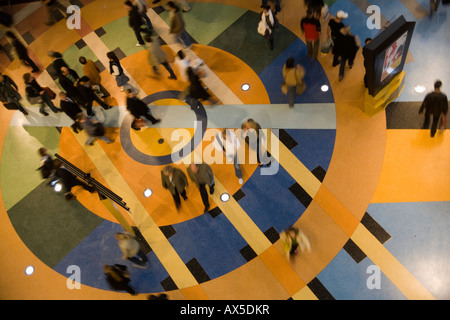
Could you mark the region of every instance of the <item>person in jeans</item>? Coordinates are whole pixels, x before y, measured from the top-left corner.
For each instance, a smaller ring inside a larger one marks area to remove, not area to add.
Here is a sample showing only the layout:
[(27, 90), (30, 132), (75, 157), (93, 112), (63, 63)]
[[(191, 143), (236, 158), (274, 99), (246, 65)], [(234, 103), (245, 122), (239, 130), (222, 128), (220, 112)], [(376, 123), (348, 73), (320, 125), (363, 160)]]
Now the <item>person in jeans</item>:
[(17, 109), (25, 115), (29, 115), (25, 108), (21, 105), (20, 101), (22, 98), (18, 90), (18, 86), (10, 77), (6, 75), (0, 74), (0, 101), (4, 104), (9, 106), (12, 105), (14, 109)]
[(320, 36), (321, 28), (320, 21), (313, 16), (313, 10), (310, 8), (308, 8), (306, 17), (302, 18), (300, 24), (302, 32), (304, 32), (307, 46), (307, 53), (309, 58), (313, 60), (317, 60), (320, 44)]
[(41, 104), (39, 112), (45, 116), (49, 115), (45, 110), (46, 105), (55, 113), (62, 111), (54, 105), (51, 98), (45, 90), (39, 85), (35, 79), (30, 73), (27, 73), (23, 76), (26, 87), (26, 94), (27, 98), (31, 104)]
[(419, 113), (421, 116), (425, 111), (425, 116), (424, 123), (421, 129), (428, 129), (430, 122), (430, 117), (432, 114), (433, 118), (431, 128), (431, 137), (434, 137), (437, 130), (439, 120), (441, 116), (445, 116), (448, 112), (448, 100), (446, 95), (441, 92), (442, 82), (439, 80), (434, 83), (434, 91), (427, 94), (420, 108)]
[(169, 1), (168, 4), (170, 20), (170, 33), (175, 35), (177, 40), (183, 44), (187, 47), (191, 47), (192, 43), (189, 36), (185, 30), (185, 24), (183, 19), (179, 8), (173, 1)]

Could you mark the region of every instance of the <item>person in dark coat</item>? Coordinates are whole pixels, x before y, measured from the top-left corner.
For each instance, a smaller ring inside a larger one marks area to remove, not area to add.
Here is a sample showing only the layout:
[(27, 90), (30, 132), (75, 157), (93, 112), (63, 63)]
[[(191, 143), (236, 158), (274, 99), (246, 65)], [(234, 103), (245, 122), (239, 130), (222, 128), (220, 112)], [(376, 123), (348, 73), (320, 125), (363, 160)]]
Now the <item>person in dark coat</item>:
[(58, 159), (54, 159), (53, 164), (55, 171), (55, 175), (62, 180), (62, 183), (66, 191), (65, 196), (66, 200), (72, 200), (76, 198), (72, 192), (72, 188), (76, 186), (80, 186), (91, 193), (95, 191), (94, 187), (89, 185), (83, 181), (73, 174), (63, 166), (62, 162)]
[(166, 165), (161, 172), (161, 176), (162, 184), (163, 188), (169, 190), (174, 200), (177, 210), (178, 210), (181, 204), (180, 194), (184, 200), (187, 200), (186, 191), (185, 189), (188, 185), (188, 181), (186, 176), (183, 171), (170, 165)]
[(121, 291), (125, 291), (133, 295), (137, 294), (134, 289), (130, 285), (130, 275), (125, 265), (116, 264), (112, 266), (110, 265), (104, 265), (103, 268), (104, 274), (106, 275), (106, 279), (109, 284), (114, 290)]
[(65, 68), (69, 69), (69, 67), (65, 60), (63, 58), (62, 54), (58, 52), (52, 51), (50, 51), (47, 53), (49, 57), (51, 57), (53, 61), (52, 62), (47, 68), (47, 70), (52, 78), (53, 79), (57, 79), (61, 73), (61, 68), (63, 67), (67, 67)]
[(419, 113), (421, 116), (425, 111), (425, 116), (424, 123), (421, 129), (428, 129), (431, 115), (433, 116), (433, 119), (431, 127), (431, 137), (435, 137), (434, 136), (437, 130), (438, 122), (441, 116), (446, 116), (448, 112), (448, 100), (446, 95), (441, 92), (442, 81), (437, 80), (434, 85), (434, 91), (427, 94), (420, 108)]
[(60, 92), (59, 96), (60, 98), (60, 107), (63, 112), (70, 118), (74, 121), (74, 122), (71, 127), (74, 132), (77, 133), (82, 130), (82, 128), (77, 120), (77, 114), (81, 113), (82, 111), (78, 104), (64, 92)]
[(40, 71), (38, 67), (33, 60), (29, 57), (28, 50), (23, 44), (23, 43), (19, 41), (13, 32), (9, 31), (8, 30), (5, 34), (7, 38), (11, 41), (11, 43), (14, 48), (19, 59), (26, 65), (32, 68), (32, 73), (36, 73)]
[(187, 172), (190, 179), (195, 183), (199, 190), (201, 195), (202, 201), (205, 207), (204, 212), (208, 211), (210, 206), (207, 192), (205, 186), (208, 185), (210, 190), (210, 194), (214, 194), (214, 185), (215, 187), (214, 175), (210, 166), (206, 163), (196, 164), (192, 163), (187, 168)]
[(189, 103), (192, 109), (199, 108), (198, 100), (206, 100), (213, 104), (217, 104), (219, 102), (213, 98), (205, 88), (201, 80), (202, 72), (195, 72), (192, 67), (187, 67), (187, 74), (189, 82), (189, 86), (188, 90), (190, 99)]
[(339, 77), (339, 81), (343, 80), (346, 63), (348, 63), (350, 70), (353, 66), (355, 57), (357, 52), (359, 48), (356, 37), (350, 33), (350, 27), (347, 26), (341, 29), (342, 36), (336, 39), (334, 46), (335, 54), (338, 58), (340, 63)]
[[(151, 112), (149, 108), (142, 100), (138, 99), (133, 91), (129, 89), (125, 91), (127, 95), (126, 103), (128, 111), (136, 118), (134, 119), (139, 119), (143, 117), (147, 119), (153, 124), (159, 123), (162, 120), (158, 119), (155, 119), (151, 114)], [(140, 128), (139, 128), (134, 125), (134, 120), (131, 127), (135, 130), (140, 130)]]
[(145, 32), (148, 33), (151, 31), (141, 27), (142, 26), (144, 21), (141, 14), (140, 15), (139, 10), (137, 6), (135, 5), (130, 1), (126, 1), (125, 6), (129, 12), (129, 25), (133, 30), (138, 41), (137, 46), (141, 46), (145, 45), (145, 43), (141, 34), (141, 32)]
[(84, 76), (78, 80), (76, 87), (78, 91), (78, 96), (80, 104), (86, 109), (89, 116), (93, 116), (93, 112), (92, 108), (93, 106), (93, 102), (96, 101), (103, 109), (107, 110), (112, 107), (107, 104), (99, 97), (97, 95), (94, 91), (89, 83), (89, 77)]
[(26, 95), (28, 99), (31, 104), (35, 104), (39, 103), (40, 107), (39, 112), (46, 116), (50, 115), (45, 111), (45, 104), (55, 113), (62, 111), (56, 107), (53, 103), (48, 93), (39, 85), (34, 77), (29, 73), (27, 73), (23, 76), (26, 87)]
[(68, 67), (61, 67), (60, 72), (61, 70), (60, 76), (59, 74), (58, 80), (62, 88), (66, 91), (69, 96), (79, 102), (79, 93), (76, 87), (77, 82), (80, 78), (75, 70), (67, 68)]
[(22, 98), (18, 90), (18, 86), (9, 76), (0, 74), (0, 100), (8, 109), (12, 105), (14, 109), (17, 109), (25, 115), (29, 115), (25, 108), (21, 105), (20, 101)]

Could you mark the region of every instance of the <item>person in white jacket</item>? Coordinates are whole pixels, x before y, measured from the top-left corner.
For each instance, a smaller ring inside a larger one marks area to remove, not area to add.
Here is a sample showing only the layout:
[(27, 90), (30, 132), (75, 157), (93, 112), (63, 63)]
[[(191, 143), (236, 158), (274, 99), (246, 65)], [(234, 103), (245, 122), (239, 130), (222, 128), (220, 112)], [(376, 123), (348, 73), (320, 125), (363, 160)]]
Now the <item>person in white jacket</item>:
[(122, 253), (122, 260), (128, 260), (140, 266), (144, 266), (148, 264), (148, 258), (141, 249), (139, 242), (135, 238), (132, 234), (125, 232), (121, 233), (117, 233), (115, 236), (118, 242), (118, 245)]
[(239, 184), (243, 185), (243, 178), (241, 164), (240, 166), (238, 155), (238, 151), (240, 147), (240, 142), (236, 135), (231, 130), (223, 129), (220, 133), (216, 134), (215, 138), (213, 143), (216, 149), (221, 151), (225, 154), (228, 163), (233, 161), (236, 176), (239, 180)]

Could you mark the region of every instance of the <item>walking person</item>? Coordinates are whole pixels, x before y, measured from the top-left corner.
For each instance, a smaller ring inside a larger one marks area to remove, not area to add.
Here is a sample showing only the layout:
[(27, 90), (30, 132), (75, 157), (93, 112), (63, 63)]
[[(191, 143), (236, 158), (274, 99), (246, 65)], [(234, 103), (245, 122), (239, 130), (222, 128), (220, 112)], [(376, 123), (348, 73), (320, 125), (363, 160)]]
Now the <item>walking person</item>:
[(148, 16), (147, 12), (148, 8), (147, 4), (145, 0), (132, 0), (133, 5), (134, 5), (138, 8), (138, 12), (141, 16), (145, 22), (147, 29), (146, 31), (149, 33), (153, 30), (153, 27), (151, 21)]
[(302, 253), (306, 250), (311, 253), (311, 246), (308, 238), (303, 231), (297, 228), (292, 226), (285, 230), (281, 233), (280, 238), (283, 244), (283, 248), (286, 254), (287, 258), (292, 258), (299, 254), (299, 248)]
[(113, 143), (116, 140), (108, 138), (105, 134), (105, 130), (103, 124), (89, 116), (87, 116), (83, 113), (78, 113), (76, 120), (85, 131), (88, 136), (87, 140), (86, 140), (85, 144), (89, 146), (93, 146), (95, 141), (99, 138), (109, 144)]
[(227, 163), (233, 163), (235, 174), (238, 179), (239, 184), (242, 185), (243, 183), (243, 177), (242, 170), (239, 159), (238, 155), (238, 151), (240, 147), (240, 143), (236, 135), (230, 130), (223, 129), (222, 131), (216, 134), (213, 143), (216, 149), (223, 152), (227, 160)]
[(208, 184), (211, 196), (214, 192), (214, 185), (215, 187), (214, 176), (211, 167), (205, 163), (198, 164), (192, 163), (187, 168), (187, 172), (190, 179), (195, 183), (199, 190), (204, 206), (204, 212), (208, 212), (210, 206), (206, 186)]
[(69, 67), (65, 60), (63, 58), (62, 54), (58, 52), (52, 50), (47, 53), (48, 56), (52, 58), (52, 62), (50, 64), (47, 68), (47, 70), (52, 78), (52, 79), (56, 79), (60, 76), (62, 67), (67, 67), (65, 68), (69, 69)]
[(249, 146), (251, 148), (256, 151), (257, 162), (260, 167), (264, 165), (270, 165), (270, 161), (266, 161), (268, 155), (268, 151), (263, 152), (263, 147), (264, 143), (268, 139), (262, 130), (261, 125), (254, 120), (249, 118), (240, 126), (243, 131), (243, 136), (245, 141)]
[(18, 87), (16, 83), (8, 76), (0, 73), (0, 101), (4, 104), (7, 109), (17, 109), (21, 112), (26, 116), (28, 113), (25, 108), (21, 105), (20, 101), (22, 97), (18, 91)]
[(338, 63), (339, 57), (335, 53), (335, 44), (338, 39), (344, 35), (341, 33), (341, 29), (345, 27), (344, 22), (343, 24), (342, 20), (347, 18), (348, 14), (345, 12), (341, 10), (339, 10), (336, 15), (336, 17), (330, 19), (328, 23), (328, 35), (330, 36), (333, 43), (332, 53), (334, 54), (332, 65), (333, 67), (339, 65), (339, 61)]
[(63, 112), (70, 118), (75, 122), (71, 125), (72, 130), (76, 133), (77, 133), (82, 130), (82, 128), (80, 124), (77, 120), (77, 115), (82, 112), (81, 108), (79, 106), (72, 98), (68, 96), (66, 92), (60, 92), (59, 96), (60, 98), (60, 107)]
[(346, 65), (348, 63), (350, 70), (353, 66), (355, 57), (357, 52), (359, 48), (359, 40), (355, 36), (351, 34), (349, 25), (341, 29), (342, 36), (339, 37), (334, 44), (334, 48), (335, 52), (334, 53), (338, 58), (338, 63), (340, 63), (339, 76), (339, 81), (342, 81)]
[(139, 243), (134, 236), (127, 232), (115, 233), (115, 237), (118, 242), (118, 245), (122, 253), (122, 260), (128, 260), (138, 266), (147, 266), (148, 262), (148, 259), (144, 252), (143, 252)]
[(188, 200), (187, 199), (186, 192), (185, 188), (188, 186), (188, 181), (186, 176), (183, 171), (170, 165), (166, 165), (161, 172), (161, 179), (163, 188), (168, 190), (171, 194), (174, 200), (177, 209), (178, 211), (181, 205), (180, 194), (184, 201)]
[(209, 101), (212, 105), (218, 104), (219, 101), (212, 97), (203, 84), (201, 80), (202, 72), (195, 72), (192, 67), (188, 67), (187, 72), (189, 83), (188, 91), (189, 99), (189, 103), (192, 109), (199, 109), (199, 100), (205, 101)]
[(149, 63), (152, 67), (155, 74), (159, 75), (158, 69), (159, 65), (163, 65), (170, 75), (168, 79), (178, 80), (173, 70), (167, 61), (167, 57), (165, 53), (160, 46), (160, 42), (159, 37), (154, 37), (154, 38), (150, 35), (146, 35), (145, 40), (147, 44), (148, 56)]
[(137, 131), (141, 129), (136, 125), (136, 120), (143, 117), (150, 121), (153, 124), (158, 124), (161, 120), (153, 117), (149, 108), (142, 100), (138, 99), (133, 91), (127, 88), (126, 92), (127, 96), (126, 103), (127, 109), (135, 118), (131, 125), (132, 129)]
[(125, 6), (129, 13), (129, 20), (128, 18), (129, 25), (133, 30), (138, 41), (139, 42), (135, 45), (138, 46), (143, 46), (145, 45), (141, 32), (150, 32), (149, 30), (142, 28), (143, 23), (144, 21), (141, 14), (138, 11), (138, 7), (135, 5), (130, 1), (126, 1)]
[(125, 291), (133, 295), (137, 295), (136, 291), (131, 287), (129, 283), (131, 282), (129, 273), (125, 265), (116, 264), (112, 266), (110, 265), (103, 265), (103, 271), (106, 276), (106, 279), (110, 286), (115, 290), (121, 291)]
[(289, 57), (286, 61), (285, 65), (283, 67), (283, 77), (282, 92), (289, 97), (289, 106), (291, 109), (294, 105), (296, 94), (301, 94), (306, 90), (306, 85), (303, 79), (305, 74), (304, 68), (299, 64), (295, 65), (294, 57)]
[(72, 192), (72, 188), (76, 186), (80, 186), (84, 189), (91, 193), (95, 193), (95, 187), (89, 185), (80, 179), (68, 170), (67, 170), (59, 159), (53, 159), (53, 166), (55, 170), (55, 176), (62, 180), (62, 183), (66, 191), (65, 196), (65, 200), (73, 200), (77, 198)]
[(182, 43), (186, 47), (191, 47), (192, 43), (185, 29), (185, 23), (183, 19), (179, 8), (173, 1), (169, 1), (167, 5), (169, 10), (170, 22), (170, 33), (175, 35), (178, 42)]
[[(281, 10), (281, 0), (273, 0), (273, 1), (275, 4), (275, 10), (274, 14), (277, 15)], [(268, 4), (268, 0), (262, 0), (262, 6), (267, 6)]]
[(78, 91), (78, 95), (80, 104), (86, 109), (88, 116), (94, 116), (93, 109), (93, 102), (96, 101), (103, 109), (107, 110), (113, 108), (103, 101), (95, 92), (89, 82), (89, 78), (83, 75), (77, 82), (76, 87)]
[(118, 87), (120, 87), (122, 92), (126, 89), (130, 89), (134, 91), (137, 95), (138, 90), (128, 83), (130, 81), (129, 77), (125, 74), (123, 69), (118, 58), (115, 53), (111, 51), (107, 53), (107, 56), (109, 60), (109, 69), (110, 73), (114, 76)]
[(448, 112), (448, 100), (446, 95), (441, 92), (442, 82), (438, 79), (434, 84), (434, 91), (427, 94), (420, 108), (419, 113), (420, 115), (424, 114), (425, 117), (422, 129), (428, 129), (430, 124), (430, 116), (433, 116), (431, 127), (431, 137), (434, 137), (438, 127), (439, 119), (446, 116)]
[(273, 36), (274, 30), (278, 28), (278, 21), (274, 14), (272, 13), (271, 8), (269, 5), (261, 6), (264, 9), (260, 15), (261, 17), (258, 27), (258, 31), (262, 36), (268, 40), (270, 49), (273, 50), (274, 46), (274, 38)]
[(53, 165), (53, 161), (52, 157), (48, 154), (46, 147), (42, 147), (38, 149), (38, 153), (41, 159), (40, 162), (40, 166), (38, 169), (41, 173), (42, 179), (46, 179), (50, 178), (54, 176), (55, 169)]
[(314, 61), (317, 60), (319, 50), (320, 46), (320, 36), (321, 28), (320, 21), (314, 17), (312, 8), (308, 8), (306, 17), (302, 18), (300, 23), (301, 29), (305, 36), (307, 47), (307, 53), (308, 57)]
[[(433, 15), (435, 11), (437, 11), (438, 8), (440, 3), (440, 0), (430, 0), (430, 16), (432, 16)], [(445, 4), (445, 1), (444, 2)]]
[(31, 105), (40, 104), (39, 112), (45, 116), (49, 115), (45, 110), (46, 105), (55, 113), (62, 111), (54, 105), (51, 98), (47, 92), (39, 85), (34, 77), (30, 73), (26, 73), (23, 77), (25, 85), (26, 96)]
[(63, 16), (67, 18), (67, 8), (57, 0), (42, 0), (42, 1), (45, 5), (47, 10), (48, 18), (47, 22), (45, 24), (49, 26), (50, 26), (54, 25), (57, 21), (57, 12), (60, 11), (63, 15)]
[(16, 36), (13, 32), (9, 31), (8, 30), (5, 34), (5, 35), (9, 40), (14, 48), (18, 58), (22, 61), (23, 64), (32, 68), (32, 73), (36, 73), (40, 71), (38, 66), (35, 63), (29, 56), (28, 50), (25, 46)]
[(83, 66), (83, 74), (87, 77), (89, 78), (89, 82), (94, 88), (98, 87), (98, 89), (102, 94), (104, 99), (105, 98), (110, 96), (109, 92), (105, 89), (101, 83), (101, 79), (100, 70), (96, 64), (90, 59), (86, 59), (85, 57), (81, 56), (80, 58), (79, 56), (79, 61)]
[(59, 83), (63, 89), (70, 97), (74, 99), (78, 102), (80, 102), (79, 92), (78, 91), (76, 87), (77, 81), (79, 80), (79, 76), (77, 72), (74, 70), (63, 66), (62, 68), (61, 66), (60, 73), (58, 79)]

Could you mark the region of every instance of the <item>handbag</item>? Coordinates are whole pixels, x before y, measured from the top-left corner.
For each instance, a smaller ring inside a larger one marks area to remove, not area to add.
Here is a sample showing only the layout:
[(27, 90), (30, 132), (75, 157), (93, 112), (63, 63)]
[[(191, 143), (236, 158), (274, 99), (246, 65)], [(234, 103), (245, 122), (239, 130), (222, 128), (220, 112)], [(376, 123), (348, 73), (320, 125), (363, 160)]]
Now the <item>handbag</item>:
[(55, 99), (56, 97), (56, 95), (54, 91), (48, 87), (43, 87), (43, 90), (50, 96), (51, 100)]
[(135, 118), (132, 125), (133, 128), (141, 128), (145, 126), (146, 125), (145, 121), (141, 118)]
[(36, 96), (38, 97), (27, 97), (27, 99), (31, 105), (34, 105), (42, 103), (43, 101), (41, 96)]
[(441, 114), (439, 121), (439, 123), (438, 128), (443, 131), (447, 128), (447, 125), (446, 114)]
[(130, 79), (129, 80), (128, 76), (122, 73), (121, 75), (120, 73), (120, 75), (116, 77), (116, 80), (118, 87), (121, 87), (128, 83)]
[(266, 22), (262, 19), (261, 19), (258, 25), (257, 32), (263, 36), (265, 36), (267, 27)]

